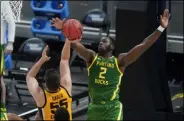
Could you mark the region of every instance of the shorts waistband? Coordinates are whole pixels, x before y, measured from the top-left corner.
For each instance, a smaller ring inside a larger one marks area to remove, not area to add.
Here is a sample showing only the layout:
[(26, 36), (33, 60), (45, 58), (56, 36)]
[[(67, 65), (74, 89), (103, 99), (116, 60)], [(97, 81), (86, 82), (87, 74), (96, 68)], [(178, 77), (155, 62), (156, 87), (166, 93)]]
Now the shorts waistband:
[(6, 112), (6, 108), (5, 104), (0, 103), (0, 111), (2, 112)]
[(0, 108), (5, 108), (6, 106), (4, 103), (0, 103)]
[(91, 101), (92, 104), (98, 104), (105, 105), (109, 104), (120, 103), (120, 101), (118, 100), (114, 100), (112, 101)]

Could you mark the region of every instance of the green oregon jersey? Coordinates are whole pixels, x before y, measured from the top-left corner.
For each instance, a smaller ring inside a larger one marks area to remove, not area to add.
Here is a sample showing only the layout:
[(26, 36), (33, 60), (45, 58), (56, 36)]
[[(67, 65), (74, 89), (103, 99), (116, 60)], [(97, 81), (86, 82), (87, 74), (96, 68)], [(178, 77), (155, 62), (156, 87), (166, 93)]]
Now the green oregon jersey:
[(116, 57), (112, 56), (112, 57), (107, 59), (100, 56), (96, 55), (93, 61), (89, 67), (88, 66), (88, 71), (89, 89), (89, 94), (93, 102), (105, 102), (110, 101), (119, 100), (119, 87), (121, 82), (121, 78), (123, 74), (119, 69)]
[(7, 121), (8, 120), (6, 112), (6, 109), (4, 104), (0, 104), (0, 120), (3, 121)]

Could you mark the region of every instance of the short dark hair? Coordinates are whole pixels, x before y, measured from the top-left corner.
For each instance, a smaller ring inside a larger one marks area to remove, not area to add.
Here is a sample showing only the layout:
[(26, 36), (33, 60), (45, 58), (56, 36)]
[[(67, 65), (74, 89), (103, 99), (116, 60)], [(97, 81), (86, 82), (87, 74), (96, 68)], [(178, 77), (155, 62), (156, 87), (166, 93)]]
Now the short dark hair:
[(70, 120), (70, 116), (68, 110), (62, 107), (61, 107), (57, 109), (55, 115), (54, 114), (54, 119), (55, 121), (58, 120), (62, 120), (69, 121)]
[(46, 70), (44, 78), (45, 82), (46, 80), (46, 85), (49, 90), (53, 91), (57, 91), (59, 89), (60, 85), (60, 77), (58, 72), (54, 69), (50, 69)]
[(113, 46), (115, 46), (115, 39), (109, 36), (108, 38)]

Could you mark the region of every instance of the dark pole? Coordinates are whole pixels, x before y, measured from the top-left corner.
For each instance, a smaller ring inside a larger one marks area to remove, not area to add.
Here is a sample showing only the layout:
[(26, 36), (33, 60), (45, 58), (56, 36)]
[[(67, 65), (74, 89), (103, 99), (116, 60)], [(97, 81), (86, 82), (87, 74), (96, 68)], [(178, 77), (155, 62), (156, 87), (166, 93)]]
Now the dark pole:
[(105, 14), (106, 14), (107, 20), (107, 26), (105, 27), (107, 34), (107, 36), (109, 36), (110, 28), (110, 24), (111, 26), (108, 13), (108, 1), (104, 0), (102, 2), (102, 9)]

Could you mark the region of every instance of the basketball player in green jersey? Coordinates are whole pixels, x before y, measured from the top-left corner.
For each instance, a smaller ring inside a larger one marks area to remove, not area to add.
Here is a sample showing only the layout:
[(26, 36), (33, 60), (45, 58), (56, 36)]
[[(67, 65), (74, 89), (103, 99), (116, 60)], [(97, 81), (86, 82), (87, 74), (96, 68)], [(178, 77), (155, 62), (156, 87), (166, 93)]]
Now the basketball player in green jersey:
[[(146, 38), (145, 38), (143, 42), (138, 45), (137, 45), (132, 49), (129, 52), (120, 54), (116, 57), (112, 55), (114, 48), (114, 40), (110, 37), (103, 37), (100, 42), (98, 48), (98, 53), (95, 53), (95, 52), (84, 47), (81, 43), (77, 42), (76, 43), (72, 43), (71, 47), (86, 61), (88, 68), (89, 89), (89, 93), (91, 98), (91, 102), (89, 105), (87, 115), (87, 120), (121, 120), (123, 117), (122, 109), (122, 105), (119, 101), (119, 87), (121, 83), (121, 78), (126, 67), (138, 59), (143, 53), (144, 52), (156, 42), (161, 34), (168, 25), (169, 17), (169, 11), (166, 9), (163, 14), (163, 15), (160, 16), (160, 23), (161, 25), (150, 35)], [(62, 29), (62, 21), (57, 19), (53, 19), (52, 21), (54, 26), (59, 29)]]

